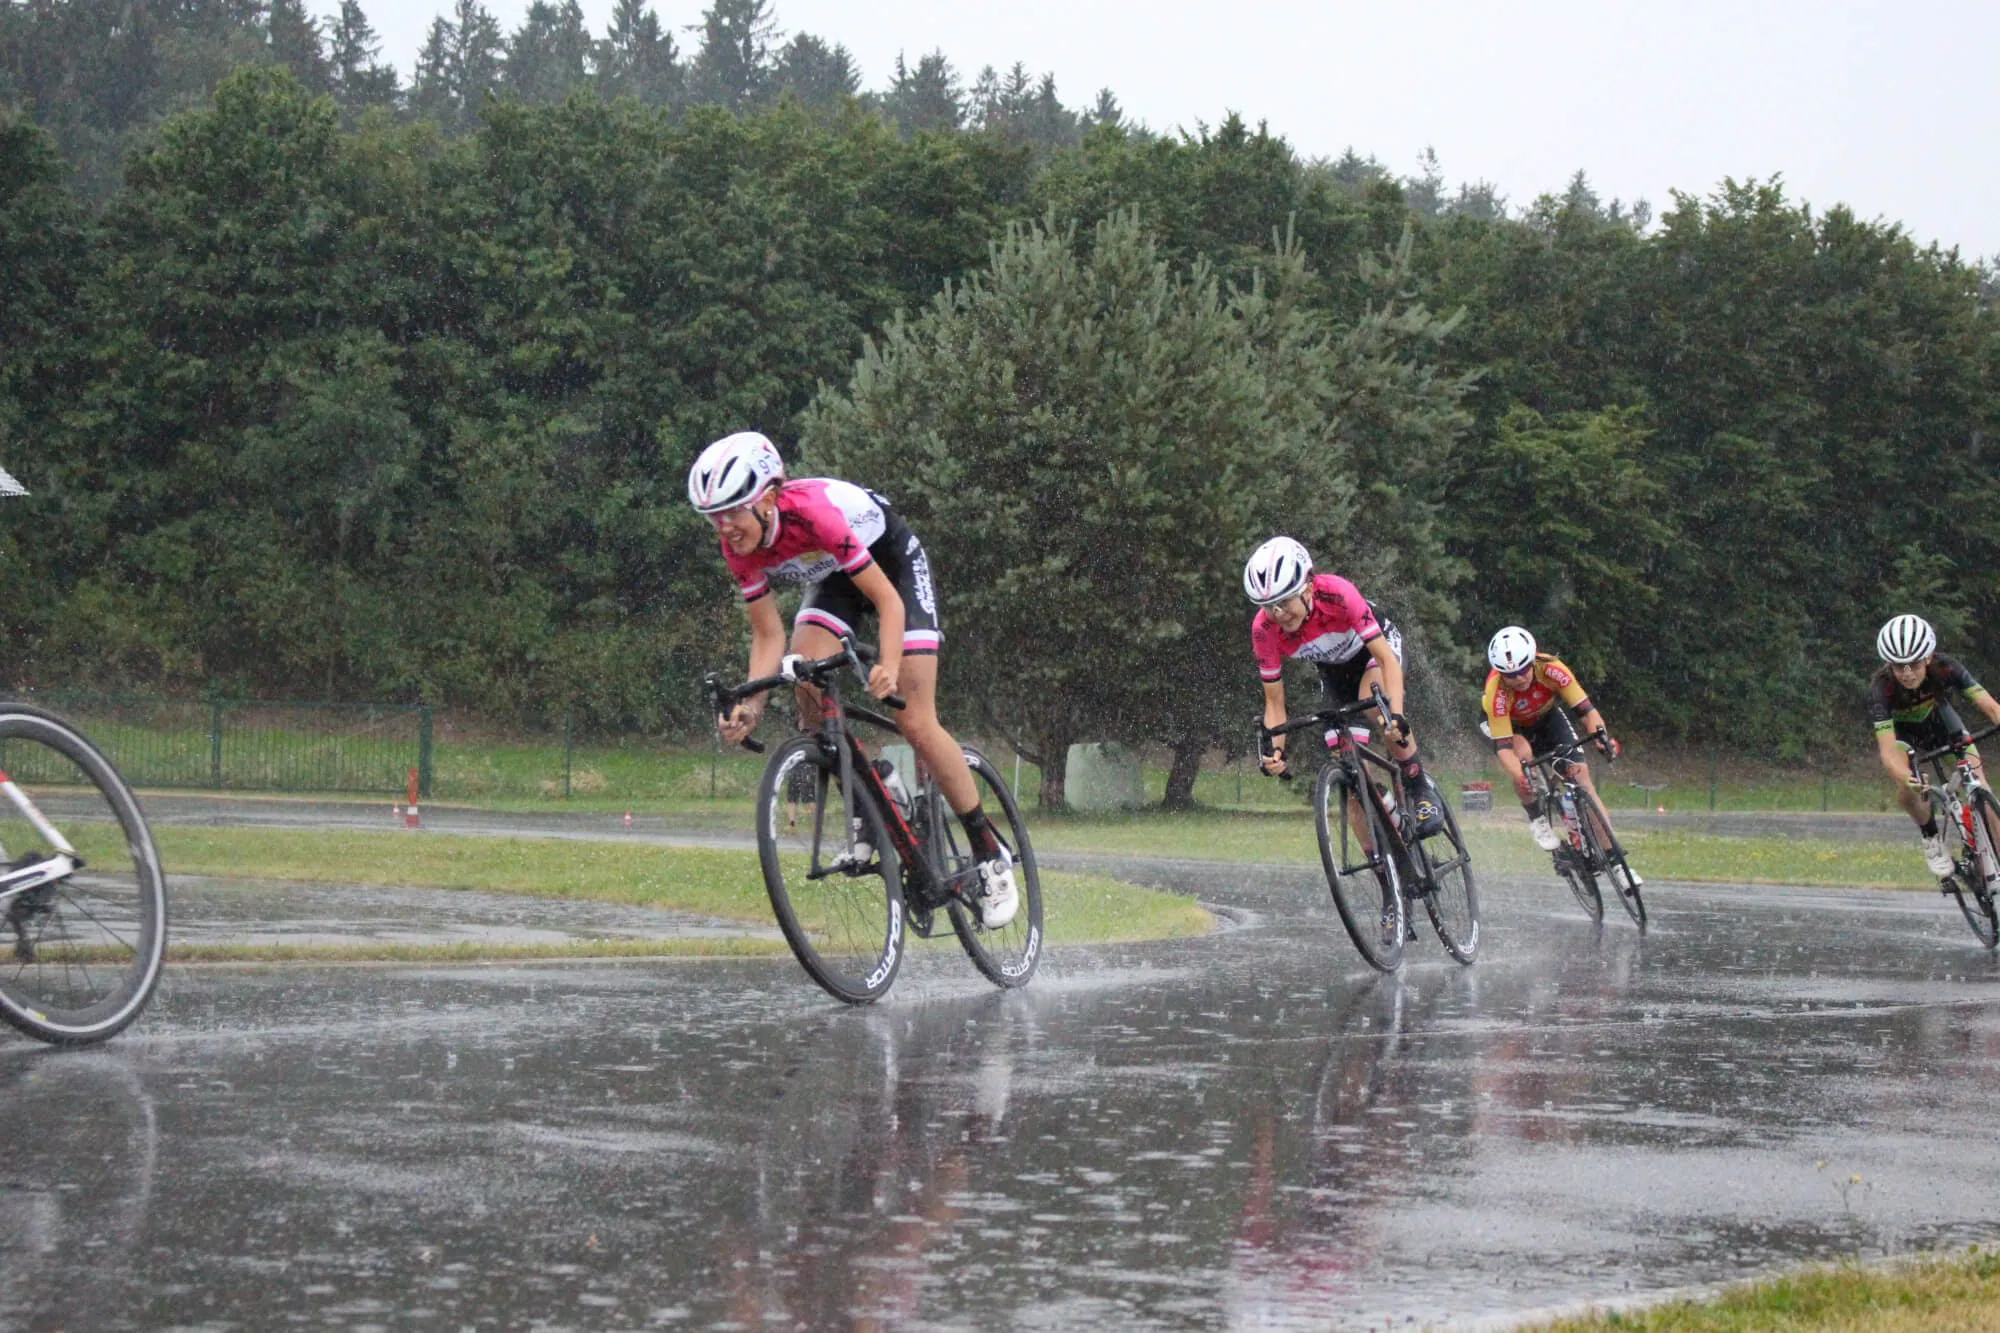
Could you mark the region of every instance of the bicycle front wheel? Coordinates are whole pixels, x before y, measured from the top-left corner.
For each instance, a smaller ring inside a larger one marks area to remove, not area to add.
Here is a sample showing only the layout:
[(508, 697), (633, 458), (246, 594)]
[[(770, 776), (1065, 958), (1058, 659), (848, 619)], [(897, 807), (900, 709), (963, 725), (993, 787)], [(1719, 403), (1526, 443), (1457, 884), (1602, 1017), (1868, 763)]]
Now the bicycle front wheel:
[(1972, 932), (1984, 947), (1991, 949), (2000, 943), (2000, 908), (1996, 908), (1995, 894), (2000, 892), (2000, 809), (1991, 793), (1982, 789), (1972, 792), (1970, 837), (1966, 828), (1940, 813), (1940, 823), (1952, 828), (1960, 850), (1954, 857), (1954, 870), (1946, 882)]
[(1364, 960), (1382, 972), (1394, 972), (1402, 962), (1408, 924), (1393, 835), (1376, 794), (1358, 792), (1339, 765), (1331, 764), (1321, 770), (1315, 789), (1315, 820), (1325, 874), (1341, 921)]
[[(977, 749), (965, 745), (964, 752), (981, 802), (999, 839), (1011, 856), (1019, 901), (1014, 919), (1006, 926), (989, 929), (979, 923), (974, 912), (957, 897), (947, 899), (947, 911), (963, 947), (979, 971), (995, 984), (1009, 989), (1027, 984), (1038, 966), (1043, 944), (1043, 906), (1035, 856), (1017, 801), (996, 767)], [(977, 861), (962, 825), (938, 797), (936, 806), (938, 823), (937, 856), (946, 878), (975, 873)]]
[(70, 1046), (102, 1042), (134, 1022), (151, 998), (162, 971), (167, 929), (164, 874), (139, 802), (109, 760), (65, 720), (25, 704), (0, 704), (0, 867), (5, 928), (0, 935), (0, 1018), (41, 1041)]
[(852, 1005), (872, 1002), (888, 991), (901, 965), (906, 937), (900, 883), (900, 861), (873, 800), (865, 791), (849, 792), (842, 788), (837, 756), (827, 752), (819, 735), (795, 735), (774, 750), (759, 789), (757, 816), (759, 856), (770, 901), (783, 935), (806, 972), (831, 995)]
[(1643, 933), (1647, 924), (1647, 916), (1640, 889), (1633, 881), (1633, 875), (1622, 848), (1617, 842), (1601, 804), (1591, 791), (1578, 787), (1578, 810), (1586, 841), (1591, 847), (1592, 865), (1602, 867), (1607, 887)]
[(1429, 884), (1423, 896), (1427, 912), (1444, 948), (1456, 961), (1469, 966), (1475, 959), (1480, 933), (1480, 918), (1477, 892), (1470, 866), (1470, 858), (1452, 811), (1440, 801), (1444, 817), (1444, 831), (1420, 840), (1416, 854), (1421, 859)]

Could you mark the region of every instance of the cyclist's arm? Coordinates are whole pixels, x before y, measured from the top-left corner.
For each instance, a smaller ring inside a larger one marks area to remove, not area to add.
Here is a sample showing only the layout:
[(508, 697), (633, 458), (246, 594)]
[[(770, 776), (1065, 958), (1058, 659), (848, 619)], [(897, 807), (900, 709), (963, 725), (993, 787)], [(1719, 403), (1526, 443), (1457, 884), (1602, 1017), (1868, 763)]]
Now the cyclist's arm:
[[(1283, 723), (1287, 717), (1285, 688), (1282, 680), (1264, 682), (1264, 699), (1263, 720), (1266, 728), (1274, 728)], [(1265, 771), (1275, 773), (1283, 770), (1285, 763), (1284, 754), (1290, 737), (1274, 737), (1269, 743), (1273, 753), (1262, 757), (1261, 762)]]
[(1914, 770), (1908, 751), (1896, 738), (1893, 726), (1877, 728), (1876, 735), (1879, 759), (1892, 778), (1900, 783), (1911, 783), (1914, 779)]
[(1587, 704), (1580, 716), (1584, 734), (1586, 738), (1602, 733), (1608, 734), (1608, 727), (1599, 711), (1594, 706)]
[(1993, 695), (1976, 685), (1973, 690), (1965, 692), (1967, 699), (1976, 704), (1992, 723), (2000, 724), (2000, 700), (1996, 700)]
[(1397, 659), (1386, 636), (1379, 635), (1365, 645), (1381, 669), (1383, 690), (1393, 714), (1403, 714), (1404, 674), (1402, 665)]
[(1534, 802), (1533, 790), (1528, 778), (1525, 766), (1515, 749), (1511, 737), (1503, 742), (1496, 742), (1496, 756), (1504, 773), (1511, 782), (1522, 805), (1532, 810)]
[(875, 607), (879, 626), (879, 658), (869, 675), (869, 693), (878, 699), (895, 693), (898, 687), (906, 616), (902, 597), (877, 562), (872, 562), (848, 575), (855, 585)]
[[(784, 628), (774, 595), (767, 593), (744, 604), (751, 628), (751, 642), (748, 678), (759, 678), (775, 674), (778, 670), (785, 646)], [(738, 702), (721, 724), (720, 729), (724, 739), (733, 744), (741, 741), (756, 728), (764, 712), (768, 695), (760, 694)]]

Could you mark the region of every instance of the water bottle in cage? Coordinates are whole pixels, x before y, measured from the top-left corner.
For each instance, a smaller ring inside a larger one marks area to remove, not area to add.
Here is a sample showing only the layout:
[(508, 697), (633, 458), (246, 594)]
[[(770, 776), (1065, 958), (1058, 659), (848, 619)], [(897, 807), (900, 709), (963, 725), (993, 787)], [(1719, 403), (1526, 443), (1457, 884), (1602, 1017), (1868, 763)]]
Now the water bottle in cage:
[(912, 811), (910, 795), (903, 783), (897, 766), (887, 759), (877, 758), (873, 763), (905, 823), (911, 822)]

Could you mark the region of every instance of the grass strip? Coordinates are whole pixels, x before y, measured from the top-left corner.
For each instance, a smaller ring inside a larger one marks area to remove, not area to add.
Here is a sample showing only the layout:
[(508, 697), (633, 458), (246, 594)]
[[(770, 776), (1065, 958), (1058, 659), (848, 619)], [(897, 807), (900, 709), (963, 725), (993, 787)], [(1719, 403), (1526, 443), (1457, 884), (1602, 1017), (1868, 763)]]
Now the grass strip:
[[(663, 908), (764, 926), (771, 925), (771, 910), (754, 852), (561, 839), (466, 837), (433, 833), (165, 827), (155, 831), (168, 872), (227, 878), (466, 890)], [(1043, 873), (1047, 938), (1051, 944), (1107, 943), (1201, 935), (1213, 928), (1213, 917), (1190, 897), (1151, 890), (1095, 874)], [(674, 943), (685, 952), (717, 952), (692, 939)], [(368, 956), (379, 957), (398, 946), (385, 944)]]
[[(1640, 872), (1649, 878), (1703, 882), (1762, 883), (1806, 886), (1934, 889), (1913, 834), (1906, 843), (1826, 838), (1721, 836), (1683, 828), (1621, 828), (1619, 836)], [(1266, 814), (1217, 811), (1101, 817), (1044, 818), (1034, 825), (1036, 846), (1043, 851), (1254, 862), (1318, 864), (1319, 853), (1311, 813), (1302, 811)], [(1477, 868), (1493, 874), (1552, 875), (1549, 858), (1533, 844), (1524, 819), (1501, 814), (1467, 818), (1463, 829)]]
[(1674, 1302), (1637, 1310), (1601, 1313), (1535, 1326), (1547, 1333), (1598, 1333), (1603, 1329), (1642, 1333), (1749, 1333), (1753, 1330), (1783, 1333), (1914, 1333), (1918, 1330), (2000, 1330), (2000, 1252), (1975, 1248), (1963, 1253), (1877, 1268), (1849, 1264), (1815, 1269), (1729, 1289), (1713, 1299)]
[(548, 959), (746, 956), (783, 955), (787, 950), (783, 940), (747, 937), (722, 937), (651, 939), (611, 938), (537, 943), (471, 940), (432, 944), (382, 941), (329, 944), (244, 943), (170, 944), (166, 956), (172, 963), (392, 962), (423, 963), (454, 963)]

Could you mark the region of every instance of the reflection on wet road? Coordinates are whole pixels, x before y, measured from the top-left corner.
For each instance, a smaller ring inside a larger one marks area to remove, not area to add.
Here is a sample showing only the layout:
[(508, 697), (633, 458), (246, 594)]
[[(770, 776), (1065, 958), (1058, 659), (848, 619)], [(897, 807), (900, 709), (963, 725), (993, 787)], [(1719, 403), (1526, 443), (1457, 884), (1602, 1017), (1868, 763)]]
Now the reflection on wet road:
[(0, 1324), (43, 1326), (53, 1311), (87, 1311), (74, 1327), (467, 1326), (785, 1328), (1327, 1327), (1462, 1318), (1742, 1276), (1804, 1258), (1898, 1251), (1992, 1236), (2000, 1187), (1993, 1109), (2000, 1101), (2000, 998), (1995, 969), (1944, 902), (1920, 895), (1653, 887), (1655, 933), (1587, 925), (1554, 883), (1489, 885), (1490, 936), (1475, 969), (1450, 964), (1427, 934), (1398, 978), (1362, 969), (1304, 869), (1166, 868), (1153, 872), (1231, 908), (1243, 927), (1203, 941), (1057, 953), (1026, 993), (994, 993), (949, 951), (921, 952), (886, 1004), (858, 1012), (834, 1007), (786, 960), (467, 968), (178, 969), (136, 1033), (83, 1057), (0, 1044), (10, 1149), (0, 1173)]

